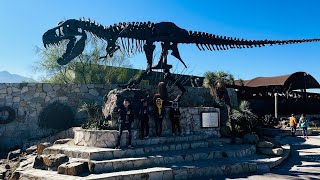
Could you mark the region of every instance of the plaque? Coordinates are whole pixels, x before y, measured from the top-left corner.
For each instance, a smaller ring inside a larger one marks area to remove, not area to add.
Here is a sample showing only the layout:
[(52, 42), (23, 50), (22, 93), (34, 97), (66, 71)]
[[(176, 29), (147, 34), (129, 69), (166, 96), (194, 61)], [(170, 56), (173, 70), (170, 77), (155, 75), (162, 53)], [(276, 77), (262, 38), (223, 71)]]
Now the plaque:
[(215, 128), (219, 127), (219, 112), (202, 112), (202, 128)]

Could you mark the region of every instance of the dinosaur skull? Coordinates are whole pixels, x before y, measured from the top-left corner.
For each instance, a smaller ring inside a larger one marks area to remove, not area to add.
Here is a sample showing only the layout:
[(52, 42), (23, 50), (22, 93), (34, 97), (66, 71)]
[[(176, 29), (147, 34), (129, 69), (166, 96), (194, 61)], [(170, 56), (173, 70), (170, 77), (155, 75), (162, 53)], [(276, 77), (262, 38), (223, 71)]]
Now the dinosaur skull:
[(86, 34), (81, 27), (79, 21), (74, 19), (70, 19), (70, 20), (60, 22), (57, 27), (51, 29), (44, 33), (42, 39), (43, 39), (43, 43), (46, 48), (51, 45), (59, 45), (62, 41), (67, 40), (69, 40), (65, 53), (57, 60), (58, 64), (63, 65), (67, 64), (68, 63), (73, 59), (78, 56), (83, 52), (85, 45), (85, 40), (87, 39), (87, 35)]

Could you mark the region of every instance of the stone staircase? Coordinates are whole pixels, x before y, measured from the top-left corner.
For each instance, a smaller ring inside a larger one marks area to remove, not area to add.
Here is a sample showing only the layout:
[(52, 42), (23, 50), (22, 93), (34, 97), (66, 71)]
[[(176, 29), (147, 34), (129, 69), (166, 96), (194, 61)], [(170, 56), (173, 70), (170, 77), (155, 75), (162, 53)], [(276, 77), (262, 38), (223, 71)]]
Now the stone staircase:
[(45, 149), (42, 154), (65, 154), (70, 157), (70, 161), (88, 163), (89, 174), (84, 174), (79, 177), (59, 174), (55, 171), (47, 171), (35, 169), (28, 170), (21, 172), (21, 179), (114, 179), (186, 179), (204, 177), (210, 177), (220, 175), (225, 175), (263, 171), (267, 171), (271, 168), (277, 165), (288, 156), (290, 150), (286, 149), (282, 157), (274, 157), (263, 155), (257, 155), (255, 145), (241, 144), (230, 144), (230, 139), (216, 138), (203, 134), (182, 136), (170, 137), (156, 137), (143, 140), (134, 140), (133, 143), (135, 147), (131, 149), (127, 148), (117, 149), (76, 146), (72, 146), (64, 144), (54, 145)]

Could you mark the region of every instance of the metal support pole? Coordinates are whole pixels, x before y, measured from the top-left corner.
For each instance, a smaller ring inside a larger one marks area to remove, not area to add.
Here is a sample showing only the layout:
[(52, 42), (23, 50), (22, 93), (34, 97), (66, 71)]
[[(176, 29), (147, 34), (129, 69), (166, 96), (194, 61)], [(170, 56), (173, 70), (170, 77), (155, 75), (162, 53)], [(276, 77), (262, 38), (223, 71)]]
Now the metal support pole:
[(276, 93), (274, 94), (275, 98), (275, 118), (278, 118), (278, 94)]

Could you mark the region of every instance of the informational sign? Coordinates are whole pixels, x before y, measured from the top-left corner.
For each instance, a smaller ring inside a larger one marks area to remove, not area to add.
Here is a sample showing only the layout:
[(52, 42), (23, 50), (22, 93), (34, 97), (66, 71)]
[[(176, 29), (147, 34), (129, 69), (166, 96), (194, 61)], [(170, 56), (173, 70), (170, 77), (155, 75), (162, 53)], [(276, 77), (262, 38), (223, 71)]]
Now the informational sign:
[(219, 127), (219, 112), (202, 112), (202, 128), (214, 128)]

